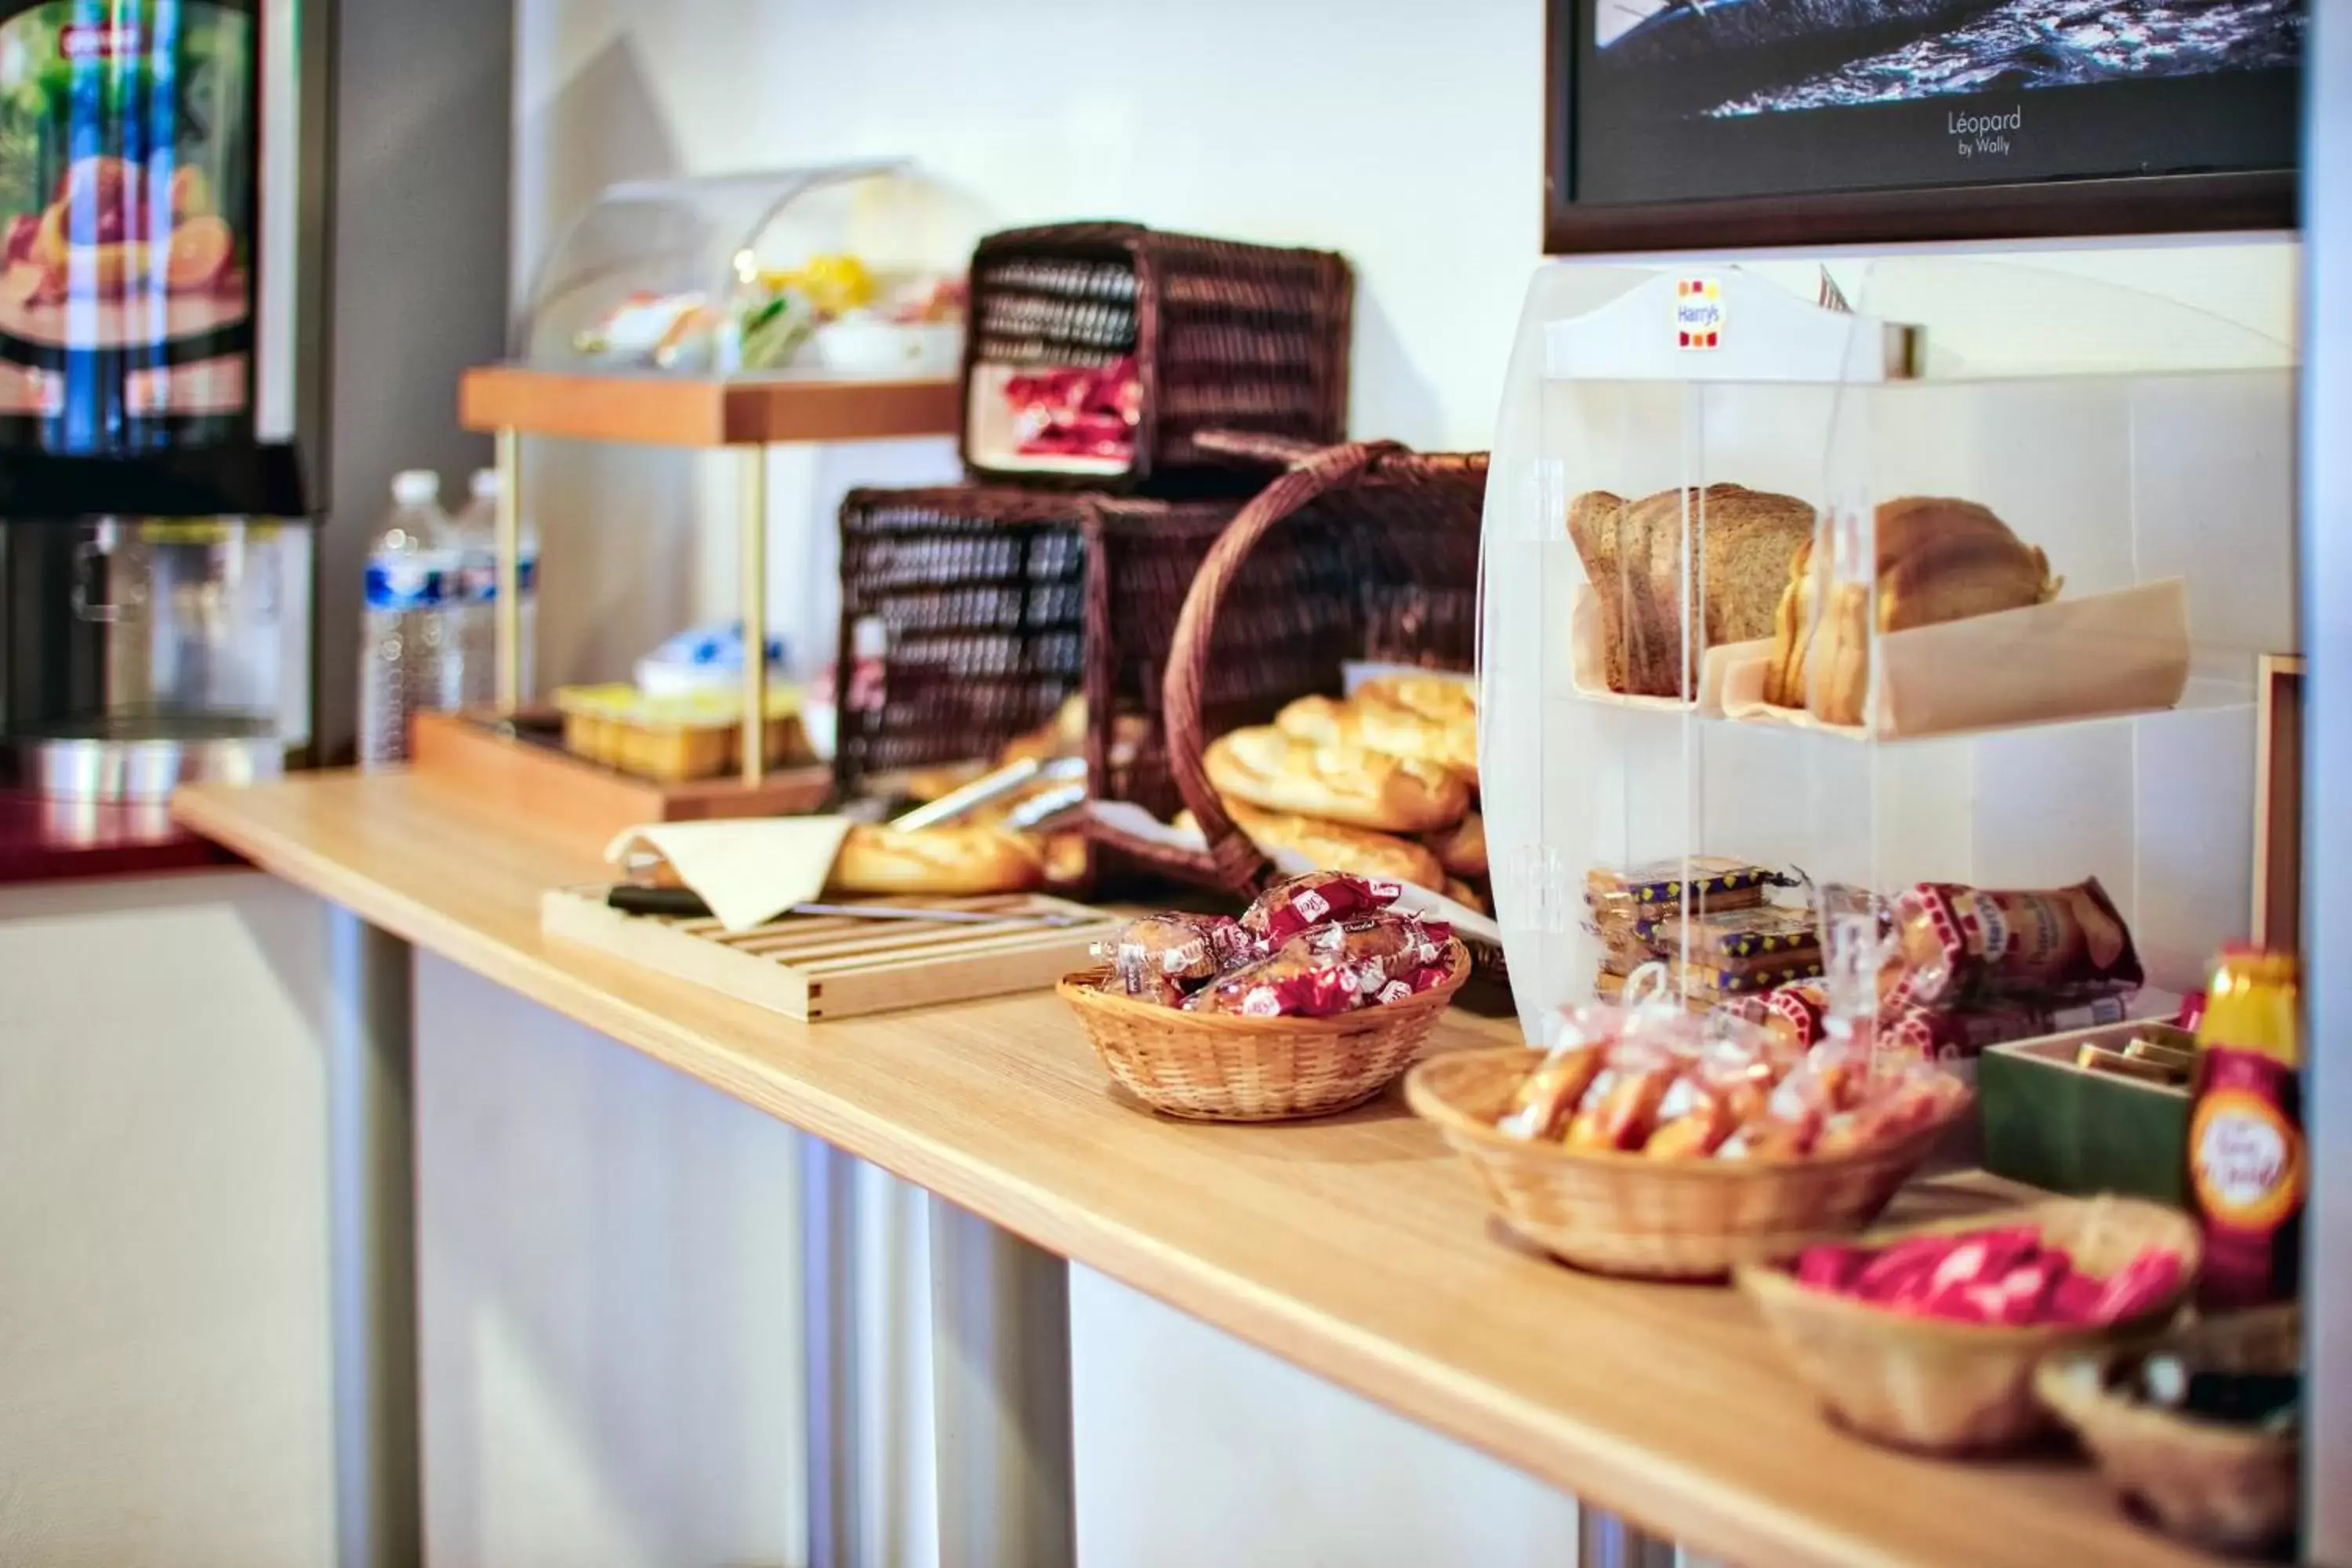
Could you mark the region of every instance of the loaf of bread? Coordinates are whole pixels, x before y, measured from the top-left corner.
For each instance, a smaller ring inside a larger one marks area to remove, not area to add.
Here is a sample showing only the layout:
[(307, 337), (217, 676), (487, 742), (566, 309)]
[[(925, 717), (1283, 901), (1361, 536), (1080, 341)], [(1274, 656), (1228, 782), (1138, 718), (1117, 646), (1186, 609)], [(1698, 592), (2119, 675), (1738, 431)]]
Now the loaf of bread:
[(1235, 730), (1214, 742), (1203, 752), (1202, 764), (1212, 785), (1222, 795), (1269, 811), (1289, 812), (1359, 827), (1407, 835), (1435, 831), (1457, 823), (1469, 806), (1470, 786), (1459, 775), (1438, 764), (1335, 742), (1319, 743), (1300, 739), (1271, 725)]
[(1028, 837), (987, 826), (947, 826), (910, 830), (859, 825), (848, 829), (827, 881), (828, 889), (842, 894), (888, 895), (953, 895), (1034, 890), (1046, 879), (1045, 857), (1039, 842)]
[(1427, 837), (1423, 842), (1433, 852), (1445, 871), (1452, 876), (1469, 879), (1485, 879), (1490, 872), (1483, 814), (1472, 811), (1453, 827)]
[[(1676, 696), (1696, 690), (1702, 655), (1707, 647), (1770, 637), (1791, 557), (1811, 536), (1815, 511), (1801, 499), (1719, 483), (1701, 489), (1664, 490), (1632, 502), (1606, 491), (1588, 491), (1570, 501), (1567, 525), (1600, 606), (1610, 689), (1638, 695)], [(1686, 595), (1699, 608), (1699, 626), (1685, 637), (1683, 614)]]
[(1265, 811), (1235, 797), (1222, 801), (1231, 820), (1263, 850), (1287, 849), (1306, 858), (1311, 868), (1408, 883), (1428, 889), (1442, 889), (1446, 878), (1439, 858), (1429, 847), (1407, 838), (1287, 813)]
[(1791, 561), (1775, 621), (1775, 648), (1764, 691), (1768, 701), (1782, 707), (1807, 708), (1825, 722), (1862, 724), (1870, 686), (1869, 649), (1872, 636), (2047, 603), (2061, 588), (2041, 550), (2023, 544), (1994, 513), (1976, 503), (1953, 499), (1913, 497), (1889, 500), (1876, 509), (1874, 580), (1823, 583), (1827, 574), (1815, 572), (1811, 543)]

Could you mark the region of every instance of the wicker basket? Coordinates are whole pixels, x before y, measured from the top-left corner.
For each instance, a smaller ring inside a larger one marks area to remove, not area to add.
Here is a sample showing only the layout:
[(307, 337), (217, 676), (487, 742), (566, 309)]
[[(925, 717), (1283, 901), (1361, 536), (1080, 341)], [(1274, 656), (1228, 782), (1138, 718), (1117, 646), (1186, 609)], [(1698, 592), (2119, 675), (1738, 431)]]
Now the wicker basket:
[(2172, 1348), (2230, 1370), (2284, 1372), (2304, 1365), (2301, 1309), (2290, 1303), (2209, 1320), (2171, 1334), (2133, 1344), (2076, 1350), (2047, 1358), (2035, 1375), (2035, 1389), (2044, 1403), (2070, 1426), (2126, 1504), (2145, 1512), (2168, 1531), (2223, 1552), (2252, 1553), (2274, 1550), (2291, 1542), (2297, 1515), (2299, 1442), (2294, 1434), (2267, 1433), (2179, 1415), (2127, 1399), (2107, 1385), (2120, 1357)]
[(1507, 1225), (1520, 1237), (1576, 1267), (1614, 1275), (1664, 1279), (1719, 1279), (1741, 1263), (1785, 1258), (1826, 1233), (1855, 1230), (1870, 1222), (1930, 1152), (1952, 1118), (1853, 1153), (1779, 1163), (1648, 1159), (1638, 1153), (1578, 1151), (1509, 1138), (1493, 1125), (1544, 1053), (1528, 1047), (1507, 1047), (1445, 1054), (1413, 1069), (1405, 1089), (1414, 1111), (1437, 1124), (1471, 1169)]
[[(838, 784), (854, 794), (879, 774), (990, 756), (1009, 739), (1043, 722), (1071, 694), (1088, 698), (1087, 752), (1098, 797), (1133, 801), (1164, 817), (1181, 807), (1158, 720), (1166, 649), (1197, 569), (1240, 507), (1236, 500), (1164, 501), (976, 485), (921, 489), (852, 490), (841, 508), (841, 668), (848, 668), (859, 622), (877, 620), (887, 633), (887, 668), (881, 705), (841, 711), (835, 764)], [(1334, 680), (1351, 637), (1347, 567), (1323, 531), (1300, 531), (1274, 559), (1238, 617), (1234, 660), (1215, 690), (1214, 710), (1234, 723), (1260, 721), (1295, 694)], [(1113, 750), (1114, 723), (1140, 713), (1147, 721), (1139, 742)]]
[[(1265, 854), (1231, 822), (1201, 767), (1205, 742), (1239, 724), (1264, 721), (1290, 697), (1338, 690), (1340, 658), (1466, 670), (1475, 664), (1479, 531), (1487, 466), (1486, 454), (1421, 454), (1391, 443), (1360, 443), (1312, 450), (1215, 436), (1203, 443), (1236, 456), (1287, 458), (1284, 469), (1241, 510), (1205, 557), (1184, 601), (1169, 647), (1160, 709), (1174, 786), (1208, 840), (1205, 852), (1140, 844), (1093, 824), (1087, 832), (1175, 879), (1245, 899), (1263, 889), (1273, 870)], [(1318, 681), (1291, 686), (1270, 702), (1237, 702), (1233, 684), (1244, 675), (1270, 600), (1277, 602), (1301, 537), (1336, 554), (1344, 587), (1334, 602), (1340, 655)]]
[(1196, 1014), (1147, 1003), (1101, 989), (1102, 970), (1066, 976), (1056, 989), (1079, 1019), (1105, 1066), (1118, 1081), (1155, 1110), (1176, 1118), (1226, 1121), (1265, 1121), (1318, 1116), (1345, 1110), (1373, 1098), (1409, 1068), (1470, 968), (1467, 953), (1458, 941), (1451, 943), (1449, 975), (1440, 985), (1412, 997), (1328, 1018), (1259, 1017)]
[[(1332, 253), (1243, 244), (1157, 231), (1132, 224), (1085, 223), (1009, 230), (982, 239), (972, 257), (961, 448), (975, 476), (1108, 490), (1247, 488), (1197, 439), (1206, 430), (1249, 432), (1322, 446), (1341, 439), (1345, 430), (1353, 279), (1345, 259)], [(1132, 355), (1142, 395), (1132, 457), (1116, 472), (1093, 464), (1057, 470), (1051, 459), (1013, 458), (985, 434), (986, 412), (1006, 373), (1045, 368), (1097, 367)]]
[(2162, 1322), (2175, 1312), (2192, 1283), (2200, 1249), (2197, 1226), (2179, 1211), (2138, 1199), (2109, 1196), (2090, 1200), (2055, 1199), (2020, 1209), (1874, 1232), (1864, 1242), (1887, 1244), (1908, 1236), (1968, 1233), (1998, 1225), (2030, 1224), (2093, 1274), (2111, 1273), (2148, 1246), (2176, 1249), (2187, 1264), (2179, 1288), (2159, 1306), (2126, 1323), (2102, 1327), (1983, 1325), (1927, 1319), (1801, 1286), (1784, 1269), (1756, 1265), (1738, 1269), (1738, 1284), (1755, 1301), (1799, 1373), (1843, 1423), (1865, 1436), (1896, 1447), (1942, 1454), (1990, 1452), (2025, 1443), (2048, 1428), (2048, 1414), (2033, 1393), (2035, 1367), (2051, 1352), (2105, 1342)]

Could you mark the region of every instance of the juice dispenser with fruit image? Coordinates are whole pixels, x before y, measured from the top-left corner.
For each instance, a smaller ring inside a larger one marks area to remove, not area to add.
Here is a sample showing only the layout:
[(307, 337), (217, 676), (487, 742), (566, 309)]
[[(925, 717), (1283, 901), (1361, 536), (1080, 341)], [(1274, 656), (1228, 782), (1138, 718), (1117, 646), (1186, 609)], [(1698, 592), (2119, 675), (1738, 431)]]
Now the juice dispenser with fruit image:
[(253, 0), (39, 0), (0, 3), (0, 449), (83, 458), (123, 458), (253, 445), (254, 286), (252, 255), (257, 148), (257, 16)]

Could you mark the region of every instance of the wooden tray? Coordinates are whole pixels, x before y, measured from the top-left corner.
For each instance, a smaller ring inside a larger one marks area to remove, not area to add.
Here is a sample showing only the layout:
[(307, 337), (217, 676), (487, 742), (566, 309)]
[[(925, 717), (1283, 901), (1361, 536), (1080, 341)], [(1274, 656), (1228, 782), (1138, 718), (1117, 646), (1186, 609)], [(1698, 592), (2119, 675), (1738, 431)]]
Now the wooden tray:
[(600, 850), (622, 829), (648, 823), (790, 815), (821, 810), (833, 793), (832, 771), (824, 765), (773, 771), (757, 786), (749, 788), (733, 776), (667, 784), (626, 774), (566, 752), (559, 743), (529, 737), (534, 727), (561, 724), (554, 713), (518, 715), (524, 734), (514, 733), (497, 720), (461, 713), (418, 713), (412, 721), (412, 770), (461, 788), (473, 799), (541, 821)]
[[(729, 934), (715, 919), (625, 914), (606, 905), (607, 887), (548, 890), (541, 899), (542, 931), (809, 1022), (1051, 988), (1062, 974), (1092, 963), (1091, 947), (1121, 928), (1120, 919), (1081, 905), (1039, 894), (919, 900), (923, 907), (1000, 914), (1006, 922), (990, 925), (789, 915), (746, 931)], [(1047, 911), (1089, 916), (1082, 924), (1052, 927), (1016, 923), (1013, 917)], [(883, 900), (898, 907), (919, 900)]]
[(827, 378), (784, 374), (698, 377), (644, 372), (561, 371), (503, 363), (466, 370), (459, 383), (459, 423), (468, 430), (492, 432), (503, 429), (566, 439), (693, 447), (873, 439), (956, 434), (962, 398), (958, 378), (891, 379)]

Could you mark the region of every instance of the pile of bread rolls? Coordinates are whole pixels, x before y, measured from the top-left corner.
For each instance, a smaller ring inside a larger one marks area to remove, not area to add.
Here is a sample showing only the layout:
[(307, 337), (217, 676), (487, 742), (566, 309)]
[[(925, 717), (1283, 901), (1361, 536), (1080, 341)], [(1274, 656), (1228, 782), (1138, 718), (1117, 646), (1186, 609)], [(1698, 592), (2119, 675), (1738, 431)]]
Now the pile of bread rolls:
[(1399, 880), (1442, 892), (1475, 910), (1487, 910), (1489, 868), (1482, 818), (1475, 808), (1478, 786), (1475, 691), (1467, 681), (1444, 676), (1391, 675), (1368, 680), (1349, 698), (1306, 697), (1284, 708), (1272, 724), (1233, 731), (1209, 745), (1202, 756), (1203, 769), (1232, 821), (1262, 848), (1295, 850), (1318, 868)]

